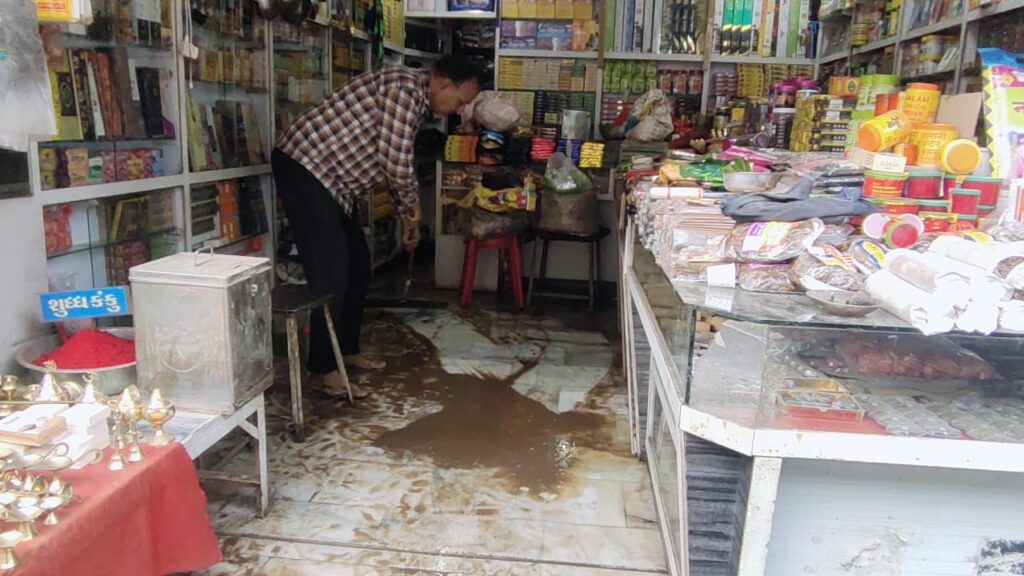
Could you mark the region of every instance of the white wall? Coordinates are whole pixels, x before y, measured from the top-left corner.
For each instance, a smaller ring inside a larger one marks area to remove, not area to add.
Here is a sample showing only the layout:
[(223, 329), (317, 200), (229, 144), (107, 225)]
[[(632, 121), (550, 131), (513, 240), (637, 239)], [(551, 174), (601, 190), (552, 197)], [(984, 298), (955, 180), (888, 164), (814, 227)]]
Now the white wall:
[(46, 259), (43, 232), (41, 205), (35, 197), (0, 200), (0, 370), (6, 373), (12, 370), (15, 365), (14, 356), (16, 345), (41, 329), (40, 317), (37, 295), (47, 290)]

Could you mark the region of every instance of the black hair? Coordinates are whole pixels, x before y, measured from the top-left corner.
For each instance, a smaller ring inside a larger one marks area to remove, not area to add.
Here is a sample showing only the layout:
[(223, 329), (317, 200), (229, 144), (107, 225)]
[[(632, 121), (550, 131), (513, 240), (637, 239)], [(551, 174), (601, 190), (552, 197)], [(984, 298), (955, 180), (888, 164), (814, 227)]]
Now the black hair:
[(446, 55), (435, 61), (431, 69), (434, 74), (439, 77), (449, 79), (456, 85), (460, 85), (468, 81), (475, 80), (479, 86), (483, 86), (483, 72), (479, 65), (471, 59), (459, 54)]

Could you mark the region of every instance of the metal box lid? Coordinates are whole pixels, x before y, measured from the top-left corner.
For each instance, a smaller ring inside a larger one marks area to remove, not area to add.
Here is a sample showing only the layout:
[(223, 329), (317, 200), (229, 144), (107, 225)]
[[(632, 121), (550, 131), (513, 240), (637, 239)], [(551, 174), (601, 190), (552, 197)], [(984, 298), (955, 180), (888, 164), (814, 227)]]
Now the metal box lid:
[(215, 287), (227, 287), (241, 280), (270, 269), (272, 263), (268, 258), (216, 254), (201, 252), (182, 252), (133, 267), (129, 270), (129, 280), (133, 283), (166, 284)]

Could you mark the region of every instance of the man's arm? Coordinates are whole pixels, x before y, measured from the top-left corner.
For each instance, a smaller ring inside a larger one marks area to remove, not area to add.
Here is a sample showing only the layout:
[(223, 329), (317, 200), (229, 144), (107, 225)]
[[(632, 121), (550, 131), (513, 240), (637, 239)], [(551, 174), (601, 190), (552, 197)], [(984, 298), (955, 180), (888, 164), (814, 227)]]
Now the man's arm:
[(415, 136), (420, 124), (420, 117), (418, 107), (409, 89), (400, 85), (390, 89), (384, 97), (381, 119), (379, 150), (381, 166), (388, 180), (393, 195), (399, 203), (399, 207), (408, 210), (419, 204), (418, 186), (413, 162)]

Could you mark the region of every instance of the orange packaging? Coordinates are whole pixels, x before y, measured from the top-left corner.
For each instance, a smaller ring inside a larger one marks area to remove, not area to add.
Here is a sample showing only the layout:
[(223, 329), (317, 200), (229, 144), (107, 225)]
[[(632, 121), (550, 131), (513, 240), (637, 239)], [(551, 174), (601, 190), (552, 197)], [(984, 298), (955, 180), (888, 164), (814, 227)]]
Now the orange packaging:
[(911, 120), (916, 125), (934, 123), (941, 98), (941, 92), (938, 85), (927, 83), (910, 83), (903, 96), (901, 109)]
[(941, 168), (949, 174), (962, 175), (970, 174), (981, 164), (981, 152), (977, 144), (968, 139), (957, 139), (949, 142), (941, 149), (939, 159)]
[(835, 96), (857, 96), (861, 85), (861, 77), (844, 77), (834, 76), (830, 78), (828, 89), (828, 94)]
[(858, 146), (871, 152), (879, 152), (900, 143), (906, 141), (912, 127), (912, 122), (906, 114), (897, 110), (892, 110), (865, 122), (858, 132)]
[(935, 167), (939, 166), (941, 154), (943, 147), (957, 138), (957, 131), (955, 126), (948, 124), (922, 124), (910, 131), (908, 143), (916, 147), (917, 154), (915, 164), (919, 166)]

